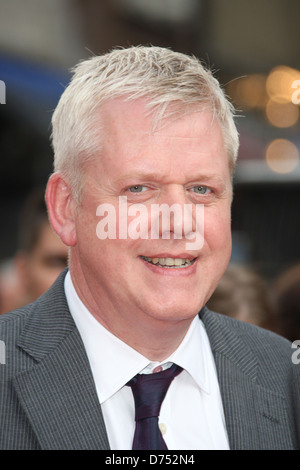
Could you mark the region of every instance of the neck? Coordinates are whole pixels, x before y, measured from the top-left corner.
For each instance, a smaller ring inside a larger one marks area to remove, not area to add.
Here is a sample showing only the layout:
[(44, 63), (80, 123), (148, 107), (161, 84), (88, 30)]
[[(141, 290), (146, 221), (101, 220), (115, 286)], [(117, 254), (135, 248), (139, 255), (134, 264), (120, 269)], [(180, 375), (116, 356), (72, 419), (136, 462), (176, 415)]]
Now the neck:
[(135, 327), (133, 331), (128, 331), (122, 332), (110, 330), (113, 334), (145, 357), (151, 361), (163, 362), (165, 360), (178, 348), (188, 330), (192, 319), (188, 323), (184, 322), (160, 322), (160, 324), (148, 322), (148, 323), (139, 328)]

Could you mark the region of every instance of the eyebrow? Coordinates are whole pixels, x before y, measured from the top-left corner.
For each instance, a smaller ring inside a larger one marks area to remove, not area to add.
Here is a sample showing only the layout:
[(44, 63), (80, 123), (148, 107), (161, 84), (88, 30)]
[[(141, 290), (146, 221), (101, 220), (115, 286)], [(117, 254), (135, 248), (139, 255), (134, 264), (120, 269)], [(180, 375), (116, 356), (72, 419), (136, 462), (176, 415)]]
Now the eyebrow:
[(157, 179), (158, 173), (156, 172), (144, 172), (146, 173), (140, 172), (136, 172), (134, 173), (130, 173), (123, 175), (115, 181), (118, 182), (122, 182), (126, 180), (132, 180), (136, 179), (147, 180), (153, 180)]

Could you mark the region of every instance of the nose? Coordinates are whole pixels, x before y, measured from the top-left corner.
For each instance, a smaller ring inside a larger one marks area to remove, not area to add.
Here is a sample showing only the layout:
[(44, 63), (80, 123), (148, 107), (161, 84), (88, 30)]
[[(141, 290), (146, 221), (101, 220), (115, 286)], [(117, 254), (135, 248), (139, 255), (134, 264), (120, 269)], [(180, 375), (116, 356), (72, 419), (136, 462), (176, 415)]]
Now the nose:
[(192, 205), (188, 200), (184, 188), (179, 185), (173, 185), (166, 190), (165, 190), (159, 199), (159, 204), (153, 204), (151, 208), (151, 234), (156, 235), (155, 238), (160, 238), (167, 239), (171, 238), (180, 239), (185, 238), (186, 228), (191, 232), (195, 226), (193, 218), (193, 210)]

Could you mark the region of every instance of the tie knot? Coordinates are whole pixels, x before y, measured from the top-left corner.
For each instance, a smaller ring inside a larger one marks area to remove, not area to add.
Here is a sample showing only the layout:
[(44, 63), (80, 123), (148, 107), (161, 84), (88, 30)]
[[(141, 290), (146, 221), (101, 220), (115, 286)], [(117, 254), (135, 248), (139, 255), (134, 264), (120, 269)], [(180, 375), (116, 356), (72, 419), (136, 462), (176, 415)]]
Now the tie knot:
[(138, 421), (147, 418), (159, 416), (160, 409), (168, 389), (172, 381), (183, 369), (175, 364), (174, 364), (169, 368), (161, 372), (150, 374), (138, 374), (126, 384), (131, 387), (133, 393), (135, 404), (135, 420)]

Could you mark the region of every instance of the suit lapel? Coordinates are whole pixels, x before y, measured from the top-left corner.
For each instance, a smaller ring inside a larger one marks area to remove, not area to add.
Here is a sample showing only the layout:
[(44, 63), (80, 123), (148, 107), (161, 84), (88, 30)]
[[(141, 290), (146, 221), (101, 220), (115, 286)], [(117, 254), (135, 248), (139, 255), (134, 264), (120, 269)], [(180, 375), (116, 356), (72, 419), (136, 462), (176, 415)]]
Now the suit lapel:
[(50, 291), (35, 304), (35, 308), (19, 340), (19, 346), (37, 361), (31, 369), (18, 375), (14, 381), (15, 390), (39, 441), (42, 449), (109, 449), (108, 441), (102, 414), (86, 353), (80, 336), (70, 315), (64, 294), (63, 284), (64, 274), (59, 279)]
[(237, 331), (228, 326), (228, 318), (215, 314), (204, 308), (200, 313), (210, 341), (215, 360), (224, 410), (225, 418), (229, 441), (230, 449), (235, 450), (250, 449), (271, 449), (292, 448), (291, 436), (287, 435), (288, 423), (288, 416), (285, 410), (284, 398), (279, 394), (259, 384), (260, 366), (249, 345)]

